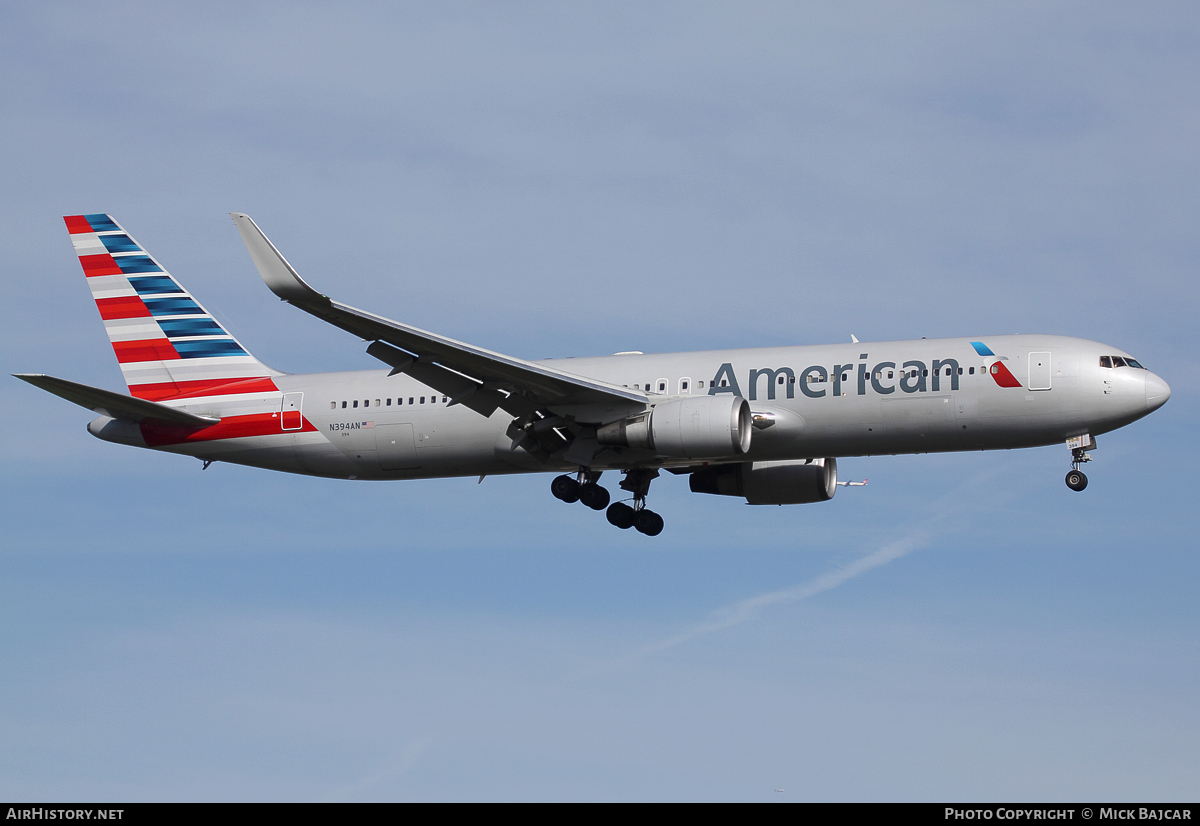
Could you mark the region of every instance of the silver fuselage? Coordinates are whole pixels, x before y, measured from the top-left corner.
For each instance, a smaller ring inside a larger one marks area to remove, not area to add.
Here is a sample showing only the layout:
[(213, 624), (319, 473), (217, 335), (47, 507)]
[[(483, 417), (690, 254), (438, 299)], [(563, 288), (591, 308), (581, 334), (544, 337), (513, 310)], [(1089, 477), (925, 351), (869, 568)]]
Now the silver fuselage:
[[(706, 457), (706, 463), (1022, 448), (1061, 443), (1080, 434), (1098, 435), (1129, 424), (1164, 404), (1170, 392), (1166, 382), (1146, 369), (1101, 366), (1101, 356), (1128, 356), (1122, 350), (1091, 341), (1060, 336), (1019, 335), (981, 337), (993, 355), (980, 356), (969, 339), (918, 340), (547, 360), (543, 363), (576, 375), (649, 391), (651, 405), (689, 395), (731, 393), (747, 398), (757, 419), (749, 454)], [(280, 392), (233, 399), (214, 397), (172, 403), (190, 412), (224, 418), (270, 414), (280, 418), (279, 432), (165, 444), (139, 437), (136, 426), (99, 418), (88, 429), (102, 438), (203, 458), (316, 476), (353, 479), (404, 479), (575, 470), (560, 454), (543, 461), (514, 445), (506, 430), (513, 417), (500, 409), (487, 418), (465, 407), (448, 405), (444, 397), (406, 375), (383, 370), (280, 376), (274, 379)], [(695, 461), (624, 447), (608, 447), (593, 457), (592, 470), (697, 465)], [(1017, 383), (1002, 387), (990, 367), (998, 361)], [(579, 411), (553, 411), (569, 417)]]

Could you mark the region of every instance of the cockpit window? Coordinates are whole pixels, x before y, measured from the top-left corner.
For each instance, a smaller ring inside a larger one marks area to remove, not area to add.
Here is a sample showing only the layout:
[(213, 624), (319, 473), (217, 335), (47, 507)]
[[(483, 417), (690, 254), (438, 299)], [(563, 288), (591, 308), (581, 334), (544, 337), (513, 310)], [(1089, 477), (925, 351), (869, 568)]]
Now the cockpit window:
[(1114, 356), (1100, 356), (1100, 366), (1105, 368), (1112, 367), (1122, 367), (1126, 366), (1141, 369), (1147, 369), (1134, 359), (1126, 357)]

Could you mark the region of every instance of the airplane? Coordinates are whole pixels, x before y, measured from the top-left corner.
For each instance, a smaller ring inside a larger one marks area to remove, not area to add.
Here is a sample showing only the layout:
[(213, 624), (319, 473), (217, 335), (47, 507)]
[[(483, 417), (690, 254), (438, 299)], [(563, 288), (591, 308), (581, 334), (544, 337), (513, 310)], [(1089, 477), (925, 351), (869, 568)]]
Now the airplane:
[[(687, 476), (693, 492), (744, 498), (751, 505), (827, 502), (844, 483), (837, 480), (837, 457), (1023, 448), (1065, 443), (1072, 453), (1067, 487), (1081, 492), (1089, 482), (1079, 466), (1091, 460), (1096, 436), (1125, 426), (1161, 407), (1170, 397), (1169, 385), (1120, 348), (1082, 339), (1050, 335), (1006, 335), (839, 344), (652, 354), (630, 351), (603, 357), (527, 360), (493, 352), (339, 303), (309, 286), (247, 214), (230, 214), (267, 288), (280, 299), (369, 343), (365, 351), (385, 365), (377, 370), (300, 375), (276, 371), (259, 361), (107, 213), (65, 216), (65, 222), (128, 387), (127, 395), (40, 374), (16, 374), (17, 378), (100, 414), (86, 427), (104, 441), (197, 457), (205, 468), (221, 461), (334, 479), (391, 480), (554, 472), (551, 494), (605, 513), (611, 525), (653, 536), (662, 532), (665, 520), (646, 506), (650, 484), (662, 471)], [(598, 480), (608, 471), (620, 472), (625, 501), (615, 501)]]

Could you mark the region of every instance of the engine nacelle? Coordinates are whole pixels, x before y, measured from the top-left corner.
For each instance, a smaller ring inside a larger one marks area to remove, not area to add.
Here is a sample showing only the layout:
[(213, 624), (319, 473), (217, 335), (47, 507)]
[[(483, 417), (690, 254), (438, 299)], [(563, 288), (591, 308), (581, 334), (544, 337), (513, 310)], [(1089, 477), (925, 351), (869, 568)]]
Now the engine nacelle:
[(801, 461), (748, 462), (719, 466), (693, 472), (690, 477), (690, 487), (693, 492), (745, 497), (750, 505), (764, 505), (800, 504), (827, 501), (833, 498), (837, 489), (837, 473), (836, 458)]
[(749, 404), (744, 398), (727, 394), (719, 394), (663, 402), (642, 414), (603, 426), (597, 430), (597, 438), (600, 444), (653, 450), (662, 455), (683, 458), (709, 458), (744, 454), (749, 451), (753, 426), (753, 419)]

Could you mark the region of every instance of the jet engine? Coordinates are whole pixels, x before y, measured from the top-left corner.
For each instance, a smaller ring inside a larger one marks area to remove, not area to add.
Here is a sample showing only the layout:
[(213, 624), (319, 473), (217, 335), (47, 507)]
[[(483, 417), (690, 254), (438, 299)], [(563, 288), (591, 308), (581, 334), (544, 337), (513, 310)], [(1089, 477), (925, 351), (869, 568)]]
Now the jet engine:
[(837, 473), (836, 458), (827, 458), (802, 461), (747, 462), (707, 468), (691, 473), (689, 486), (693, 492), (745, 497), (750, 505), (764, 505), (802, 504), (831, 500), (837, 491)]
[(718, 394), (660, 403), (642, 414), (605, 425), (596, 431), (599, 444), (653, 450), (662, 455), (683, 458), (706, 458), (745, 454), (750, 448), (753, 420), (749, 404), (744, 398), (727, 394)]

